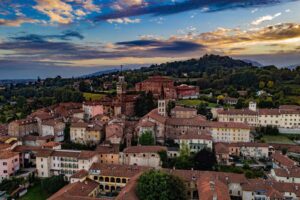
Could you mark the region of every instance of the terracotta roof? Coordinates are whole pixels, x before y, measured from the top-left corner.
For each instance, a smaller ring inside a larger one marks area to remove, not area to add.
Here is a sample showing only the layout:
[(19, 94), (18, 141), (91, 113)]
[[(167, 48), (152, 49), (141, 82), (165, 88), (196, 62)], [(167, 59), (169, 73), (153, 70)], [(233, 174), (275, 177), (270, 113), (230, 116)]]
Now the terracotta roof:
[(46, 158), (52, 155), (53, 151), (54, 150), (43, 149), (39, 149), (41, 150), (37, 150), (36, 158), (37, 157), (42, 157)]
[(215, 153), (218, 154), (229, 154), (229, 149), (227, 144), (223, 143), (215, 143), (214, 150), (215, 148)]
[(168, 118), (166, 122), (167, 125), (182, 126), (207, 126), (207, 122), (205, 118), (205, 117), (197, 115), (198, 116), (196, 116), (192, 118)]
[(213, 176), (211, 176), (211, 173), (207, 172), (202, 175), (201, 178), (198, 179), (197, 183), (197, 187), (199, 196), (199, 200), (211, 200), (215, 198), (225, 200), (230, 200), (229, 190), (226, 184), (220, 181), (220, 180)]
[(6, 143), (0, 143), (0, 151), (6, 150), (11, 148), (11, 145)]
[(82, 169), (78, 171), (69, 178), (81, 179), (88, 176), (89, 175), (88, 171), (87, 171), (83, 169)]
[(300, 178), (300, 169), (299, 167), (295, 167), (293, 168), (286, 168), (288, 169), (280, 168), (275, 168), (274, 171), (276, 175), (276, 176), (283, 177), (289, 177)]
[(83, 102), (83, 105), (88, 106), (102, 106), (101, 102), (99, 101), (86, 101), (88, 102)]
[(193, 133), (186, 133), (188, 134), (184, 134), (180, 136), (179, 135), (179, 139), (185, 140), (196, 139), (211, 140), (212, 140), (212, 135), (203, 133), (202, 134), (200, 133), (201, 134)]
[(139, 199), (136, 194), (136, 190), (138, 178), (140, 177), (141, 173), (138, 173), (138, 174), (131, 178), (129, 182), (126, 185), (120, 192), (119, 195), (114, 199), (117, 200), (139, 200)]
[(1, 151), (0, 154), (0, 159), (7, 159), (17, 156), (19, 156), (19, 154), (15, 152), (11, 151)]
[(51, 148), (61, 145), (61, 143), (52, 141), (48, 142), (42, 145), (44, 148)]
[(280, 152), (279, 151), (275, 151), (272, 155), (273, 160), (281, 166), (288, 167), (292, 167), (296, 165), (298, 163), (294, 161), (288, 157), (284, 155)]
[(258, 113), (258, 112), (247, 109), (230, 109), (226, 110), (220, 110), (216, 111), (219, 113), (217, 114), (230, 115), (257, 115)]
[(236, 143), (228, 143), (228, 146), (233, 147), (263, 147), (268, 148), (272, 145), (270, 145), (266, 143), (247, 142), (238, 142)]
[(20, 146), (16, 146), (13, 150), (13, 151), (18, 152), (23, 152), (34, 151), (38, 151), (42, 149), (40, 146), (33, 146), (19, 145)]
[(100, 154), (118, 154), (119, 152), (119, 145), (106, 146), (102, 145), (98, 145), (95, 151)]
[(250, 129), (250, 126), (244, 123), (232, 122), (209, 122), (208, 125), (209, 127), (216, 128), (233, 128), (246, 129)]
[(42, 125), (53, 126), (57, 125), (58, 124), (65, 124), (63, 122), (53, 119), (51, 120), (44, 121), (43, 120)]
[(143, 127), (154, 127), (155, 125), (156, 124), (150, 121), (142, 121), (138, 123), (138, 126)]
[(70, 127), (73, 128), (87, 128), (88, 127), (88, 123), (82, 122), (75, 122), (77, 123), (72, 123)]
[(47, 199), (50, 200), (71, 200), (76, 199), (76, 200), (88, 198), (89, 199), (95, 199), (90, 197), (89, 198), (90, 193), (91, 193), (99, 187), (99, 183), (90, 179), (86, 179), (85, 181), (72, 183), (67, 185), (61, 189), (49, 198)]
[(149, 167), (136, 166), (128, 165), (107, 164), (105, 164), (101, 163), (97, 162), (99, 163), (93, 163), (89, 170), (100, 170), (101, 175), (105, 176), (124, 177), (129, 178), (133, 177), (139, 173), (142, 172), (146, 171), (150, 169)]
[(78, 157), (78, 159), (89, 159), (95, 156), (96, 156), (97, 152), (93, 151), (81, 151)]
[(300, 106), (298, 105), (283, 105), (279, 106), (279, 109), (284, 110), (299, 110), (300, 108)]
[(167, 148), (163, 146), (133, 146), (125, 148), (123, 152), (126, 153), (156, 153), (160, 151), (167, 151)]
[(174, 111), (192, 111), (197, 112), (197, 110), (193, 108), (186, 107), (180, 106), (176, 106), (171, 110)]

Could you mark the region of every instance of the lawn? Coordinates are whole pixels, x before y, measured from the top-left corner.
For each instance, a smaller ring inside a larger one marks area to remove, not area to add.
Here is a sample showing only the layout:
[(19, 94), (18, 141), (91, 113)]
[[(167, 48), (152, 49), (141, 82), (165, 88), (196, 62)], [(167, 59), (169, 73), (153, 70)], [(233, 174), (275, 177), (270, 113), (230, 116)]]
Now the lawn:
[(41, 185), (40, 183), (36, 183), (34, 186), (29, 188), (28, 191), (23, 197), (19, 198), (19, 200), (46, 200), (49, 196), (43, 189), (42, 191)]
[(90, 93), (83, 93), (83, 95), (85, 99), (85, 100), (89, 101), (93, 101), (100, 100), (105, 96), (104, 94)]
[(183, 99), (176, 102), (180, 105), (187, 106), (195, 107), (202, 103), (208, 103), (208, 107), (214, 107), (217, 105), (213, 103), (209, 103), (203, 100), (197, 99)]
[(282, 135), (266, 135), (262, 137), (261, 140), (265, 141), (267, 143), (271, 143), (286, 144), (296, 144), (286, 136)]

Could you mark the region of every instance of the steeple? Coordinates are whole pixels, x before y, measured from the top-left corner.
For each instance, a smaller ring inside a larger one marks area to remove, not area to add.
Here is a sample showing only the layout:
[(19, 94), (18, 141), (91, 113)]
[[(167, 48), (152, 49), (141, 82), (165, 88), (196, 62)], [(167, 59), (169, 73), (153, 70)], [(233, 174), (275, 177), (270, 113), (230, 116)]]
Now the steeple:
[(125, 77), (123, 75), (123, 70), (122, 72), (123, 68), (123, 65), (121, 65), (121, 68), (120, 73), (118, 77), (118, 81), (116, 85), (117, 87), (117, 94), (119, 95), (127, 92), (126, 91), (127, 84), (125, 80)]

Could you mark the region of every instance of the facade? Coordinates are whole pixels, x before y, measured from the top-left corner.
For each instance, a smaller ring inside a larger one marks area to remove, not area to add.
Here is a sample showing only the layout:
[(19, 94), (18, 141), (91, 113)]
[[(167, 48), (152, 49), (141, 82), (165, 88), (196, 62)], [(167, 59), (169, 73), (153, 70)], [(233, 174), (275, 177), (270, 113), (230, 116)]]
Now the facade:
[(82, 108), (84, 112), (84, 118), (86, 119), (90, 119), (97, 115), (102, 115), (104, 112), (103, 106), (100, 102), (96, 102), (93, 101), (89, 102), (84, 102), (82, 106)]
[(200, 151), (205, 148), (208, 149), (212, 150), (213, 148), (213, 143), (212, 136), (208, 133), (189, 133), (182, 135), (177, 139), (174, 141), (179, 144), (180, 148), (182, 148), (182, 146), (187, 145), (192, 153), (196, 153)]
[(213, 139), (216, 142), (226, 142), (230, 143), (241, 142), (250, 142), (250, 127), (246, 124), (242, 123), (230, 122), (210, 122), (208, 125), (208, 129), (211, 131)]
[(99, 160), (100, 163), (109, 164), (119, 164), (120, 160), (119, 149), (119, 145), (98, 145), (95, 151), (96, 151), (98, 156)]
[(136, 84), (135, 86), (135, 90), (138, 91), (152, 92), (152, 93), (156, 98), (160, 97), (161, 94), (164, 93), (166, 99), (176, 99), (177, 97), (176, 88), (174, 85), (174, 81), (171, 79), (167, 77), (159, 76), (152, 76), (142, 82)]
[(127, 147), (120, 156), (121, 163), (127, 165), (145, 166), (148, 167), (160, 168), (162, 163), (159, 155), (158, 152), (162, 151), (166, 151), (167, 153), (167, 148), (162, 146), (134, 146), (130, 147)]
[(101, 141), (103, 133), (103, 128), (99, 125), (95, 123), (87, 124), (89, 123), (82, 122), (78, 122), (76, 123), (72, 123), (70, 127), (70, 140), (75, 143), (86, 144), (97, 144)]
[(97, 158), (96, 152), (90, 151), (86, 151), (64, 150), (57, 150), (43, 149), (37, 152), (36, 159), (36, 163), (37, 173), (38, 177), (50, 177), (56, 175), (62, 174), (69, 178), (70, 176), (74, 174), (78, 171), (82, 169), (87, 170), (90, 168), (93, 163), (98, 161), (98, 156)]
[(13, 121), (8, 124), (8, 133), (11, 137), (12, 136), (20, 138), (26, 135), (28, 135), (32, 133), (37, 133), (38, 131), (37, 121), (36, 120), (32, 118), (28, 118), (28, 119), (17, 120)]
[(294, 133), (299, 132), (300, 128), (300, 109), (297, 107), (287, 107), (283, 106), (278, 109), (256, 109), (256, 103), (250, 101), (248, 109), (236, 109), (222, 110), (218, 112), (218, 121), (223, 122), (240, 122), (247, 123), (248, 125), (257, 127), (262, 126), (274, 126), (278, 128), (280, 132)]
[(41, 136), (45, 136), (50, 135), (54, 136), (54, 140), (58, 142), (62, 142), (64, 139), (64, 135), (65, 123), (62, 122), (57, 120), (49, 120), (42, 122), (41, 128), (42, 126), (42, 132)]
[(16, 173), (20, 168), (19, 154), (15, 152), (9, 150), (5, 150), (0, 152), (0, 181), (1, 183), (4, 179), (8, 179)]
[(195, 99), (199, 97), (199, 87), (195, 86), (190, 86), (185, 84), (181, 84), (183, 85), (180, 85), (176, 87), (177, 97), (180, 99)]
[(112, 119), (106, 126), (105, 131), (106, 137), (105, 137), (107, 142), (108, 141), (112, 144), (120, 144), (122, 141), (124, 136), (125, 120), (124, 120), (120, 118), (114, 118), (116, 119)]

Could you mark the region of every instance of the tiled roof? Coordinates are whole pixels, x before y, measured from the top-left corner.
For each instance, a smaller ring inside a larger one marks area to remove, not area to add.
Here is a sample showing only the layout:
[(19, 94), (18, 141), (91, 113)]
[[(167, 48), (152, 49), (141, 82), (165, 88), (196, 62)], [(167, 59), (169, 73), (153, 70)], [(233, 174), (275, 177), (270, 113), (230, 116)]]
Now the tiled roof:
[(16, 152), (21, 152), (34, 151), (38, 151), (42, 149), (40, 146), (29, 146), (23, 145), (19, 145), (17, 146), (12, 150)]
[(204, 133), (196, 134), (198, 133), (186, 133), (188, 134), (184, 134), (180, 136), (179, 135), (179, 139), (185, 140), (196, 139), (211, 140), (212, 140), (212, 135)]
[(136, 166), (126, 165), (108, 164), (99, 163), (99, 162), (97, 163), (93, 163), (89, 170), (100, 170), (101, 175), (106, 176), (123, 177), (130, 178), (141, 172), (142, 172), (146, 171), (150, 169), (149, 167)]
[(156, 153), (160, 151), (167, 151), (167, 148), (164, 146), (133, 146), (125, 148), (123, 152), (126, 153)]
[(276, 176), (283, 177), (289, 177), (300, 178), (300, 169), (299, 167), (295, 167), (293, 168), (286, 168), (288, 169), (280, 168), (275, 168), (274, 171), (276, 175)]
[(255, 111), (254, 111), (247, 109), (229, 109), (227, 110), (218, 110), (218, 114), (229, 115), (256, 115), (259, 114)]
[(228, 200), (232, 199), (230, 198), (228, 186), (224, 183), (220, 181), (220, 180), (213, 176), (211, 176), (211, 173), (207, 172), (202, 175), (201, 178), (198, 179), (197, 183), (197, 187), (199, 196), (199, 200), (211, 200), (215, 198), (224, 200)]
[(69, 178), (71, 178), (80, 179), (88, 176), (89, 173), (87, 173), (89, 172), (83, 169), (82, 169), (78, 171)]
[(20, 155), (18, 153), (11, 151), (1, 151), (0, 154), (0, 159), (7, 159)]
[(42, 145), (44, 148), (51, 148), (61, 145), (61, 143), (52, 141), (48, 142)]
[(182, 126), (207, 126), (207, 122), (205, 118), (202, 116), (196, 115), (198, 116), (196, 116), (192, 118), (168, 118), (166, 122), (167, 125)]
[(186, 107), (180, 106), (176, 106), (171, 110), (174, 111), (192, 111), (197, 112), (197, 110), (193, 108)]
[(107, 146), (102, 145), (98, 145), (95, 151), (98, 153), (103, 154), (118, 154), (119, 152), (119, 145)]
[(67, 185), (61, 189), (49, 198), (47, 199), (50, 200), (75, 200), (83, 199), (83, 200), (87, 198), (88, 199), (95, 199), (90, 197), (89, 196), (91, 192), (92, 192), (99, 187), (99, 183), (90, 179), (86, 179), (85, 181), (72, 183)]
[(273, 153), (272, 157), (275, 162), (276, 162), (281, 166), (288, 167), (292, 167), (296, 165), (297, 163), (291, 159), (284, 155), (280, 152), (279, 151), (275, 151), (275, 153)]
[(40, 136), (27, 135), (22, 138), (24, 141), (29, 141), (44, 140), (49, 140), (54, 139), (54, 136), (50, 135), (42, 136)]
[(207, 126), (214, 128), (233, 128), (246, 129), (250, 129), (249, 125), (248, 125), (244, 123), (232, 122), (211, 122), (207, 124), (209, 125)]
[(84, 122), (75, 122), (77, 123), (72, 123), (70, 127), (73, 128), (87, 128), (88, 126), (88, 124)]
[(223, 143), (215, 143), (214, 150), (215, 148), (215, 153), (218, 154), (229, 154), (229, 149), (227, 144)]

